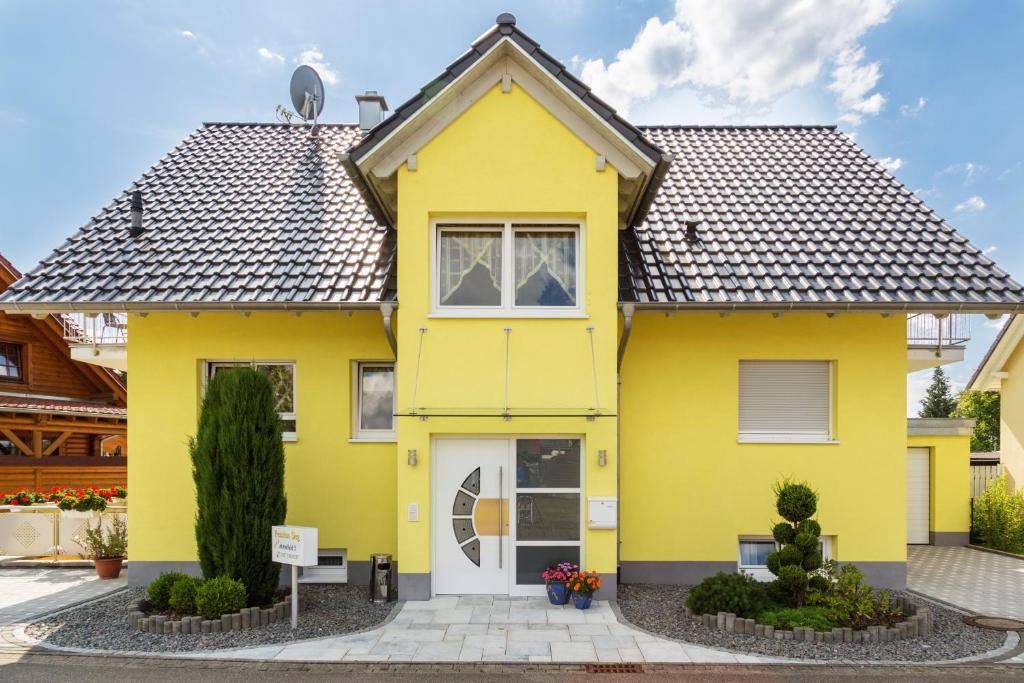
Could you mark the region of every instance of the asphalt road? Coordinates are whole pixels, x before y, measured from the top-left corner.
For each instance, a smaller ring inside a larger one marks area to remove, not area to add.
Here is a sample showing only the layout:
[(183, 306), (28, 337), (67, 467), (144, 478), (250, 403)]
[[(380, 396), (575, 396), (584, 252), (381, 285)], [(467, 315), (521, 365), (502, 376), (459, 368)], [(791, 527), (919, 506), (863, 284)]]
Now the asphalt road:
[(752, 681), (876, 681), (935, 680), (951, 682), (1024, 680), (1024, 667), (1002, 664), (933, 666), (871, 666), (793, 665), (779, 666), (724, 665), (648, 665), (641, 675), (601, 674), (588, 673), (584, 666), (562, 665), (445, 665), (441, 664), (379, 665), (243, 662), (65, 655), (57, 653), (0, 653), (0, 682), (44, 681), (52, 683), (163, 681), (179, 683), (251, 683), (257, 681), (326, 681), (331, 680), (382, 681), (415, 679), (424, 683), (455, 680), (560, 681), (575, 678), (597, 678), (601, 683), (640, 678), (647, 681), (664, 680), (708, 680), (748, 683)]

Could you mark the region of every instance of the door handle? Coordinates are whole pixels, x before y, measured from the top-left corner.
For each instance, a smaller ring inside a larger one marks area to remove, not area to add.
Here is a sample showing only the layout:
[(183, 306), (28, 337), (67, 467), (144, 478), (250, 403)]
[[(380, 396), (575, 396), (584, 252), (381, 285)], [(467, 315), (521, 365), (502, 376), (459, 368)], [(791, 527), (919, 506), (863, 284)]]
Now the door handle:
[(499, 465), (499, 478), (498, 501), (498, 561), (499, 569), (503, 569), (503, 544), (502, 540), (503, 532), (503, 467)]

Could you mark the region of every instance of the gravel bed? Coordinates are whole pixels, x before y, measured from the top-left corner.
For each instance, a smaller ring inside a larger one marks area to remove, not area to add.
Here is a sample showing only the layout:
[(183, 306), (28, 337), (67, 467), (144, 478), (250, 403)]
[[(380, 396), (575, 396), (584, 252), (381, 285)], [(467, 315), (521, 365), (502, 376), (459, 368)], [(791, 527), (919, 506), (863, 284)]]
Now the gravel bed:
[(373, 604), (368, 601), (367, 587), (341, 584), (307, 584), (300, 587), (301, 606), (298, 629), (292, 631), (289, 620), (246, 631), (213, 634), (167, 635), (141, 632), (128, 626), (125, 617), (127, 604), (144, 595), (144, 589), (131, 589), (86, 605), (80, 606), (31, 624), (25, 630), (28, 635), (54, 646), (138, 652), (175, 652), (224, 649), (274, 644), (319, 637), (341, 635), (370, 628), (385, 621), (395, 604)]
[[(708, 629), (699, 622), (684, 616), (684, 604), (691, 586), (632, 584), (618, 586), (617, 601), (623, 617), (634, 625), (646, 631), (694, 644), (765, 656), (819, 660), (928, 661), (947, 660), (982, 654), (1002, 646), (1005, 641), (1006, 633), (968, 626), (961, 621), (961, 614), (937, 604), (927, 603), (934, 615), (935, 632), (931, 635), (891, 642), (862, 644), (844, 643), (811, 643), (796, 641), (778, 641)], [(916, 596), (904, 593), (898, 593), (919, 604), (923, 602)]]

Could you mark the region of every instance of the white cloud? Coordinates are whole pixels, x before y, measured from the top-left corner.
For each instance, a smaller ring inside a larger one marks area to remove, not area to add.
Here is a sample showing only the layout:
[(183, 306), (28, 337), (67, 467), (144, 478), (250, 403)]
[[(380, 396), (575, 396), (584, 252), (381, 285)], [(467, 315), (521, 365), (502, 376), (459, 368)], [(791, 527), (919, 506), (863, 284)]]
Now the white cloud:
[(260, 58), (269, 61), (281, 63), (285, 61), (285, 57), (282, 55), (274, 52), (265, 47), (261, 47), (256, 51)]
[(970, 197), (966, 200), (958, 204), (954, 208), (954, 212), (960, 213), (967, 212), (978, 212), (982, 211), (987, 207), (985, 202), (978, 194)]
[(955, 174), (959, 174), (963, 176), (963, 183), (965, 187), (972, 185), (975, 181), (977, 177), (987, 171), (987, 166), (968, 161), (960, 164), (952, 164), (948, 166), (942, 171), (942, 175)]
[(903, 162), (902, 158), (896, 157), (886, 157), (879, 160), (879, 163), (887, 170), (891, 172), (898, 170), (903, 166)]
[(997, 178), (997, 180), (1001, 181), (1005, 180), (1010, 177), (1017, 173), (1021, 169), (1022, 163), (1017, 161), (1016, 163), (1008, 167), (1001, 172)]
[(788, 92), (817, 83), (828, 67), (832, 67), (829, 90), (835, 93), (840, 114), (851, 124), (865, 116), (879, 113), (886, 99), (874, 90), (882, 73), (877, 62), (865, 62), (865, 51), (857, 42), (871, 28), (887, 21), (893, 5), (893, 0), (746, 0), (737, 3), (718, 0), (678, 0), (673, 18), (665, 21), (653, 16), (643, 26), (630, 47), (621, 50), (609, 64), (600, 59), (578, 60), (582, 79), (611, 104), (625, 114), (636, 101), (647, 100), (665, 90), (685, 86), (702, 92), (707, 98), (740, 107), (766, 107)]
[(991, 245), (982, 250), (983, 254), (987, 255), (991, 254), (995, 252), (999, 249), (999, 247), (995, 245)]
[(917, 118), (921, 112), (925, 107), (927, 103), (927, 99), (920, 96), (915, 104), (904, 104), (899, 107), (900, 114), (905, 117), (913, 118)]
[(197, 37), (192, 31), (188, 30), (179, 30), (177, 32), (179, 36), (189, 40), (193, 40)]
[(294, 61), (298, 64), (302, 64), (310, 66), (316, 70), (324, 82), (329, 85), (334, 85), (338, 83), (338, 77), (336, 72), (330, 68), (330, 63), (325, 61), (324, 54), (315, 46), (302, 52)]

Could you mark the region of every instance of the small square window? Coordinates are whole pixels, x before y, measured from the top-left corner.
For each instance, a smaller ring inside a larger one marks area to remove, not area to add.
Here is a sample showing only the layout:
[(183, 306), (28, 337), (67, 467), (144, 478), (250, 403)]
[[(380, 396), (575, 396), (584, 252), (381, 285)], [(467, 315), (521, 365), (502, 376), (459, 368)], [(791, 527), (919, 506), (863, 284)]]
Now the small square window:
[(361, 440), (371, 440), (392, 441), (396, 438), (395, 421), (395, 375), (393, 362), (364, 361), (355, 364), (353, 438)]
[(295, 401), (295, 364), (291, 362), (263, 361), (225, 361), (225, 362), (207, 362), (207, 379), (212, 378), (216, 373), (227, 372), (240, 367), (250, 367), (267, 377), (273, 387), (276, 407), (281, 423), (282, 437), (284, 441), (297, 441), (297, 425)]
[(24, 380), (24, 352), (23, 345), (9, 342), (0, 342), (0, 381), (14, 381), (16, 382)]

